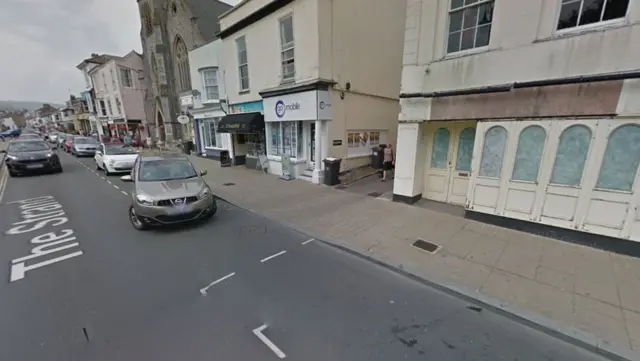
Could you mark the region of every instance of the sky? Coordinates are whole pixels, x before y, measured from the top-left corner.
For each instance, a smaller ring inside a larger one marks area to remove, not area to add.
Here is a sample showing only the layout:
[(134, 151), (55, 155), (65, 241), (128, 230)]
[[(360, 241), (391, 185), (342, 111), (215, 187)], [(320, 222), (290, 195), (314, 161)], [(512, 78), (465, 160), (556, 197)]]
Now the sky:
[[(82, 73), (75, 67), (84, 59), (90, 57), (91, 53), (104, 53), (116, 55), (124, 55), (133, 50), (141, 52), (140, 34), (140, 22), (136, 0), (1, 0), (3, 8), (0, 12), (0, 75), (0, 100), (39, 101), (43, 102), (62, 103), (69, 98), (70, 93), (76, 94), (85, 89)], [(223, 0), (234, 6), (240, 0)]]

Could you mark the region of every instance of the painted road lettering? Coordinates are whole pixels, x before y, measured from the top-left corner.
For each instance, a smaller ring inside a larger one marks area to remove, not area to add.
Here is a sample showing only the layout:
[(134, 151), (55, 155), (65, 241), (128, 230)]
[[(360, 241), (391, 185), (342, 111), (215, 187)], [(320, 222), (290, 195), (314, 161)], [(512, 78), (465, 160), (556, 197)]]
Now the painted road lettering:
[[(79, 256), (83, 254), (78, 243), (72, 229), (64, 229), (57, 231), (46, 229), (51, 231), (33, 237), (29, 242), (34, 245), (29, 255), (11, 260), (10, 282), (14, 282), (25, 278), (27, 272)], [(19, 205), (21, 220), (12, 224), (9, 230), (4, 234), (11, 235), (17, 235), (40, 230), (46, 227), (56, 227), (66, 224), (69, 220), (61, 205), (51, 196), (45, 196), (7, 203)], [(42, 257), (49, 255), (57, 256), (53, 258)], [(75, 252), (63, 251), (75, 249)]]

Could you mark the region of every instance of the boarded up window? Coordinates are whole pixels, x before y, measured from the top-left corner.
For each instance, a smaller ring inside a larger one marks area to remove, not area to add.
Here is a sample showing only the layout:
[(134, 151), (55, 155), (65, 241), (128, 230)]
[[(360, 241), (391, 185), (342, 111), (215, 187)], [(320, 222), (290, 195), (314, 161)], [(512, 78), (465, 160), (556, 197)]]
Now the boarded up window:
[(545, 146), (546, 132), (541, 126), (529, 126), (522, 131), (519, 136), (514, 167), (512, 175), (512, 180), (527, 181), (533, 182), (537, 181), (542, 155)]
[(565, 129), (561, 135), (550, 183), (564, 185), (579, 186), (581, 182), (583, 172), (589, 149), (591, 137), (591, 132), (588, 127), (581, 125), (576, 125)]
[(486, 132), (484, 141), (481, 161), (479, 173), (479, 176), (494, 178), (500, 178), (504, 154), (507, 138), (507, 131), (502, 127), (498, 126), (494, 126)]
[(606, 189), (622, 191), (631, 191), (635, 180), (640, 160), (640, 126), (635, 124), (627, 124), (616, 129), (610, 134), (599, 175), (596, 187), (600, 189)]

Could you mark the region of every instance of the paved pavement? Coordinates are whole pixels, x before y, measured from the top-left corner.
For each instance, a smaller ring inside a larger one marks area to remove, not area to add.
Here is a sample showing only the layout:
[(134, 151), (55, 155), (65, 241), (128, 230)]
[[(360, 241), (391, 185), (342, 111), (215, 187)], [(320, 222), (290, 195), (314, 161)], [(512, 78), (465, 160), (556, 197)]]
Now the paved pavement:
[[(62, 153), (63, 174), (9, 179), (0, 206), (0, 226), (3, 231), (0, 250), (0, 310), (0, 360), (156, 360), (277, 360), (281, 358), (309, 361), (342, 360), (358, 361), (397, 360), (603, 360), (602, 358), (494, 313), (429, 287), (373, 263), (351, 255), (274, 222), (223, 202), (217, 215), (207, 223), (172, 229), (137, 232), (126, 219), (130, 185), (95, 171), (91, 159), (78, 160)], [(203, 296), (201, 289), (211, 284)]]
[[(197, 167), (210, 170), (206, 180), (218, 195), (231, 202), (278, 220), (301, 231), (400, 269), (471, 297), (484, 300), (534, 322), (549, 326), (557, 331), (574, 336), (597, 347), (610, 348), (620, 353), (640, 352), (640, 259), (620, 255), (472, 221), (454, 215), (388, 201), (384, 197), (374, 198), (366, 195), (367, 191), (347, 192), (302, 181), (286, 181), (239, 167), (221, 168), (217, 162), (208, 159), (192, 156), (192, 161)], [(424, 239), (441, 246), (434, 255), (411, 246), (416, 239)]]

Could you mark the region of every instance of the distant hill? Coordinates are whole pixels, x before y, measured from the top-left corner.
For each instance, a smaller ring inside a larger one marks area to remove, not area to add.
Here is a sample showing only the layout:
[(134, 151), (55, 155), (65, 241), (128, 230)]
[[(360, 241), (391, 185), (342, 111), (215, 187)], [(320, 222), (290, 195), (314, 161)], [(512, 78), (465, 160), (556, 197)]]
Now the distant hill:
[(6, 101), (0, 100), (0, 110), (17, 110), (26, 109), (30, 111), (34, 111), (42, 107), (43, 104), (47, 103), (56, 108), (60, 108), (64, 106), (64, 105), (45, 102), (27, 101)]

